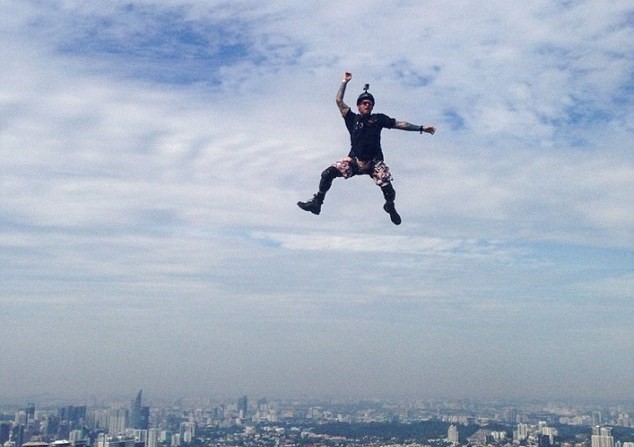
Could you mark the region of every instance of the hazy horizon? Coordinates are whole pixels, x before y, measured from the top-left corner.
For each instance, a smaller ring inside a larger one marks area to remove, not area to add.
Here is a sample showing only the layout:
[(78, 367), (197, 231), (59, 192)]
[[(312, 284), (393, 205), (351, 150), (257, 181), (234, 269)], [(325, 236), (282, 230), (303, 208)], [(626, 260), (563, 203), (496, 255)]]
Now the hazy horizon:
[[(246, 397), (250, 405), (254, 405), (263, 398), (272, 403), (316, 404), (339, 404), (344, 405), (380, 403), (387, 404), (420, 405), (453, 405), (458, 404), (512, 408), (534, 411), (538, 408), (552, 407), (560, 409), (569, 406), (574, 407), (580, 416), (584, 411), (606, 409), (616, 407), (625, 412), (632, 411), (629, 406), (634, 405), (634, 399), (625, 398), (619, 399), (599, 399), (546, 397), (542, 398), (507, 398), (498, 396), (477, 398), (411, 395), (342, 397), (338, 396), (277, 395), (263, 394), (213, 394), (200, 393), (196, 395), (158, 394), (143, 389), (142, 405), (157, 408), (172, 405), (180, 405), (184, 407), (224, 404), (236, 404), (240, 398)], [(8, 397), (0, 394), (0, 409), (19, 409), (33, 404), (36, 409), (47, 410), (61, 406), (85, 406), (89, 408), (124, 408), (131, 407), (139, 390), (129, 393), (106, 395), (93, 394), (80, 396), (45, 394)]]
[[(619, 399), (634, 397), (634, 154), (631, 148), (634, 134), (634, 7), (627, 1), (466, 2), (450, 7), (440, 1), (291, 2), (173, 0), (149, 1), (7, 0), (0, 5), (0, 316), (0, 394), (21, 396), (60, 393), (123, 395), (142, 388), (152, 395), (183, 395), (400, 396)], [(315, 193), (321, 170), (348, 153), (349, 137), (334, 100), (344, 70), (353, 74), (345, 99), (351, 105), (366, 82), (376, 99), (375, 111), (416, 124), (436, 125), (435, 136), (387, 129), (381, 134), (386, 161), (392, 171), (402, 225), (393, 226), (383, 208), (383, 196), (368, 177), (336, 180), (318, 217), (295, 206)]]

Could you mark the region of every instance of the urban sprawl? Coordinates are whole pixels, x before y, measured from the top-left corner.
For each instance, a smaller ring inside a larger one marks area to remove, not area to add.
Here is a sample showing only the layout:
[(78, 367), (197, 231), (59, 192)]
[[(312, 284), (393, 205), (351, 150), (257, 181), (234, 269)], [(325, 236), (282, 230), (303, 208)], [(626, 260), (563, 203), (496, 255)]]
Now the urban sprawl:
[(210, 399), (199, 401), (182, 399), (168, 404), (144, 406), (142, 390), (128, 402), (107, 405), (95, 402), (90, 405), (77, 405), (45, 403), (19, 406), (0, 405), (0, 446), (5, 447), (386, 447), (411, 446), (449, 447), (453, 446), (492, 447), (634, 447), (634, 424), (629, 415), (631, 408), (623, 405), (606, 405), (547, 403), (529, 403), (454, 401), (431, 401), (399, 402), (372, 400), (350, 402), (336, 401), (313, 401), (236, 398), (231, 400)]

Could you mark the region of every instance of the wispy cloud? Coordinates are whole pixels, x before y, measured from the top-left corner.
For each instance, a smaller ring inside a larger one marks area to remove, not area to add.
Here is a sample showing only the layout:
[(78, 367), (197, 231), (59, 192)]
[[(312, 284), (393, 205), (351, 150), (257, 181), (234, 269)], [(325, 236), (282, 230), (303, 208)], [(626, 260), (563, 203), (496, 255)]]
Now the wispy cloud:
[[(124, 335), (137, 331), (127, 346), (140, 352), (155, 339), (152, 355), (166, 355), (179, 365), (178, 353), (209, 352), (235, 369), (254, 369), (233, 385), (219, 371), (214, 380), (231, 389), (246, 387), (260, 373), (260, 392), (276, 388), (275, 365), (299, 361), (305, 373), (326, 363), (341, 375), (334, 385), (287, 374), (285, 382), (330, 391), (350, 387), (349, 372), (371, 358), (385, 366), (394, 360), (402, 371), (423, 368), (441, 392), (451, 391), (452, 361), (466, 365), (475, 352), (507, 353), (515, 371), (540, 362), (540, 353), (527, 347), (571, 336), (574, 327), (594, 325), (589, 314), (598, 301), (616, 316), (630, 309), (632, 243), (634, 239), (634, 160), (630, 149), (634, 128), (631, 44), (633, 10), (627, 1), (535, 2), (524, 4), (466, 2), (458, 9), (433, 1), (289, 4), (285, 1), (41, 2), (11, 0), (0, 5), (0, 50), (4, 56), (0, 79), (0, 269), (3, 338), (19, 340), (32, 319), (56, 326), (51, 343), (73, 335), (58, 322), (85, 329), (89, 349), (78, 343), (58, 354), (73, 357), (72, 348), (83, 352), (96, 378), (99, 361), (90, 350), (114, 332), (121, 331), (104, 350), (107, 361), (122, 362)], [(294, 203), (315, 193), (321, 170), (347, 153), (348, 136), (333, 99), (343, 70), (354, 73), (346, 98), (354, 98), (369, 81), (379, 111), (410, 122), (438, 125), (436, 136), (390, 130), (383, 132), (383, 146), (394, 177), (403, 225), (394, 227), (382, 209), (382, 194), (368, 178), (337, 179), (319, 216), (301, 212)], [(588, 329), (562, 357), (569, 360), (579, 354), (600, 356), (606, 345), (593, 343), (595, 333)], [(378, 375), (369, 388), (396, 391)], [(210, 362), (190, 360), (190, 369), (212, 370)], [(256, 356), (262, 366), (243, 363), (238, 352)], [(29, 384), (11, 383), (16, 390), (43, 387), (36, 379)], [(133, 372), (137, 380), (154, 376), (150, 367)], [(17, 376), (10, 364), (0, 368), (2, 379)], [(495, 371), (484, 368), (472, 377), (474, 382)], [(18, 355), (23, 346), (16, 344), (7, 355)], [(209, 380), (192, 372), (191, 382)], [(563, 378), (550, 384), (568, 389)], [(447, 357), (447, 346), (455, 347), (454, 358)], [(300, 355), (308, 347), (314, 359)], [(175, 381), (180, 370), (165, 375)], [(282, 342), (284, 350), (268, 349)]]

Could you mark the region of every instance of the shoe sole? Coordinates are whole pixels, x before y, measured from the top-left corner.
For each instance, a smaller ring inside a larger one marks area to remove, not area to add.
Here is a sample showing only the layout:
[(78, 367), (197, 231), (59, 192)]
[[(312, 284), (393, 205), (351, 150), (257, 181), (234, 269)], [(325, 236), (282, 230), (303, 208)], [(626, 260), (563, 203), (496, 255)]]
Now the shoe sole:
[(305, 211), (310, 212), (316, 215), (318, 215), (320, 214), (320, 210), (315, 211), (312, 207), (307, 206), (302, 203), (304, 202), (298, 202), (297, 204), (299, 208)]
[(393, 224), (398, 225), (400, 225), (402, 220), (400, 216), (394, 208), (394, 210), (390, 210), (385, 206), (384, 205), (384, 209), (390, 216), (390, 218)]

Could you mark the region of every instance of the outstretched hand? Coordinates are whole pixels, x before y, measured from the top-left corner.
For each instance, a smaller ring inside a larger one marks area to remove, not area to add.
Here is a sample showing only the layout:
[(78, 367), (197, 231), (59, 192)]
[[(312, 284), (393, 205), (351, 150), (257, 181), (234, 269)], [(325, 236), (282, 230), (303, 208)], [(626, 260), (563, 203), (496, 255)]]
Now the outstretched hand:
[(352, 76), (353, 75), (349, 72), (345, 72), (343, 77), (343, 81), (347, 82), (351, 80)]
[(436, 132), (436, 128), (433, 126), (423, 126), (422, 128), (422, 132), (424, 132), (428, 133), (432, 135)]

